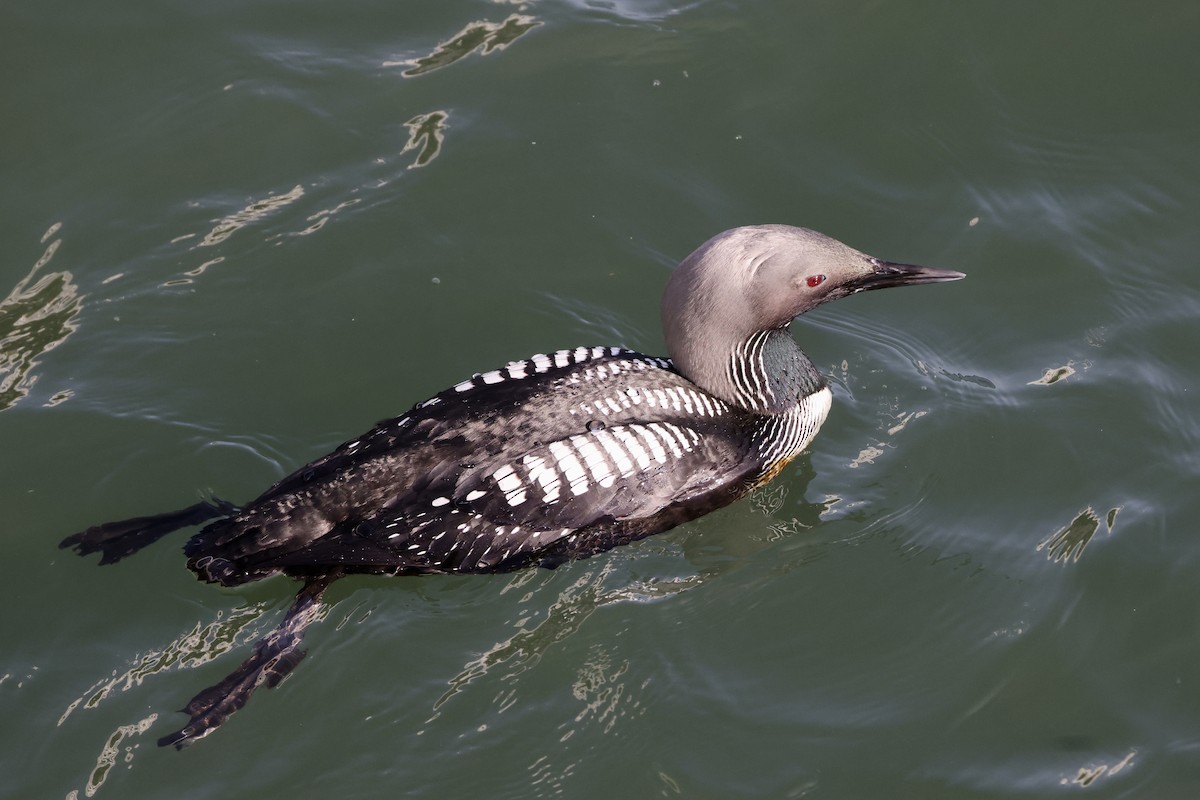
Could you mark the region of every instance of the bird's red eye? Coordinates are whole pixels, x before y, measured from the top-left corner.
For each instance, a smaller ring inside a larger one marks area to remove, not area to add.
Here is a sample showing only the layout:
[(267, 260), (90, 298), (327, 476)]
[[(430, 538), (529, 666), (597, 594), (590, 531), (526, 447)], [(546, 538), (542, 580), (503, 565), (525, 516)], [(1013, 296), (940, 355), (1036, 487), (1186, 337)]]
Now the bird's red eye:
[(812, 275), (807, 277), (806, 282), (808, 286), (813, 289), (825, 281), (826, 277), (825, 275)]

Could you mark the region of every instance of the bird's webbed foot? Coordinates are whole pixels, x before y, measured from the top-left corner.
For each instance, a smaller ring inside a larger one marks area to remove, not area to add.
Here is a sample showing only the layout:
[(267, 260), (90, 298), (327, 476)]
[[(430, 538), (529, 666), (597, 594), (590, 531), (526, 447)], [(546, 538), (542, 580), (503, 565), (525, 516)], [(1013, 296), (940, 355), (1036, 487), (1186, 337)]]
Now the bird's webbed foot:
[(215, 498), (211, 501), (204, 501), (180, 510), (100, 524), (65, 538), (59, 544), (60, 548), (73, 548), (80, 556), (97, 552), (101, 553), (100, 565), (114, 563), (146, 547), (165, 535), (181, 528), (197, 525), (215, 517), (230, 515), (239, 511), (237, 507), (226, 501)]
[(272, 688), (285, 678), (300, 662), (307, 653), (299, 647), (305, 630), (318, 616), (321, 596), (331, 580), (324, 579), (308, 582), (298, 595), (279, 626), (256, 643), (253, 652), (238, 668), (219, 683), (200, 692), (181, 710), (192, 718), (183, 728), (158, 739), (159, 746), (173, 745), (179, 750), (213, 732), (246, 704), (253, 692), (261, 685)]

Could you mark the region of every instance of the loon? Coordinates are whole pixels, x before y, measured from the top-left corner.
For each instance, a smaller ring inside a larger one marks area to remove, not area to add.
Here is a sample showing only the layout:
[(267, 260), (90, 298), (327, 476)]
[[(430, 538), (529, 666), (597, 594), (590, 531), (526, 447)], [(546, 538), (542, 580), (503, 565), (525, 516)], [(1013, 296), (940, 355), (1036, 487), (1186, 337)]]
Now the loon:
[(114, 563), (177, 529), (209, 522), (184, 546), (188, 567), (205, 581), (231, 587), (282, 573), (303, 583), (279, 626), (256, 643), (251, 655), (223, 681), (198, 693), (183, 710), (189, 723), (158, 742), (180, 749), (211, 733), (243, 706), (260, 683), (273, 688), (306, 655), (299, 647), (304, 630), (318, 615), (322, 594), (335, 579), (352, 574), (500, 573), (530, 566), (551, 567), (656, 534), (729, 504), (772, 478), (810, 443), (830, 411), (832, 394), (821, 374), (792, 338), (789, 326), (797, 316), (827, 301), (878, 288), (958, 280), (964, 273), (884, 261), (811, 230), (781, 224), (728, 229), (705, 242), (673, 271), (662, 298), (661, 313), (669, 360), (615, 347), (580, 347), (518, 360), (455, 385), (294, 472), (241, 508), (216, 498), (173, 512), (98, 525), (64, 539), (59, 547), (101, 554), (100, 564)]

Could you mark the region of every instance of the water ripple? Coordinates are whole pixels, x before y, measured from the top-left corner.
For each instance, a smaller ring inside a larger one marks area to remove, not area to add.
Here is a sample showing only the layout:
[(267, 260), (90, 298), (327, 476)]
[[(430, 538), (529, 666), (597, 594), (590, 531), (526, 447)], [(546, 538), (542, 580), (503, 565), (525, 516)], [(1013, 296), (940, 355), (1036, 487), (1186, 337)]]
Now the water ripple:
[[(39, 274), (54, 257), (62, 243), (62, 238), (54, 238), (61, 230), (61, 223), (56, 223), (44, 233), (42, 243), (52, 239), (30, 270), (0, 302), (0, 412), (10, 408), (28, 394), (37, 378), (33, 371), (44, 355), (61, 344), (76, 331), (85, 296), (80, 293), (70, 271), (51, 271)], [(56, 405), (71, 396), (69, 390), (57, 392), (48, 404)]]
[(469, 23), (460, 31), (441, 43), (428, 55), (397, 61), (385, 61), (383, 67), (404, 66), (409, 67), (401, 73), (403, 77), (410, 78), (428, 74), (451, 65), (475, 53), (484, 56), (503, 50), (519, 38), (543, 23), (533, 17), (521, 14), (513, 14), (498, 24), (483, 20)]

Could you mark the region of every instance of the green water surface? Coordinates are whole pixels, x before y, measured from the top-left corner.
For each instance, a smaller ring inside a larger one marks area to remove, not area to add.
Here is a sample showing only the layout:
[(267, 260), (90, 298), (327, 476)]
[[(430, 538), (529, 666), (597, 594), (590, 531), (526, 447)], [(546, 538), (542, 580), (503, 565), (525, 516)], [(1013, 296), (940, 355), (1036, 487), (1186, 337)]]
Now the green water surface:
[[(137, 798), (790, 798), (1192, 797), (1200, 786), (1200, 358), (1196, 353), (1200, 304), (1200, 5), (1174, 2), (551, 2), (172, 2), (10, 4), (0, 12), (0, 501), (6, 570), (0, 621), (0, 797)], [(762, 221), (810, 226), (882, 258), (964, 270), (963, 282), (865, 295), (825, 306), (794, 325), (797, 338), (832, 383), (835, 409), (810, 451), (752, 499), (671, 532), (561, 569), (482, 577), (360, 578), (336, 583), (303, 665), (278, 689), (261, 691), (225, 728), (181, 754), (153, 743), (185, 720), (175, 709), (229, 672), (279, 620), (296, 587), (283, 578), (223, 591), (193, 580), (174, 537), (112, 567), (56, 549), (61, 537), (97, 522), (180, 507), (212, 494), (243, 502), (300, 464), (469, 375), (563, 346), (620, 344), (661, 355), (658, 298), (672, 265), (718, 230)]]

